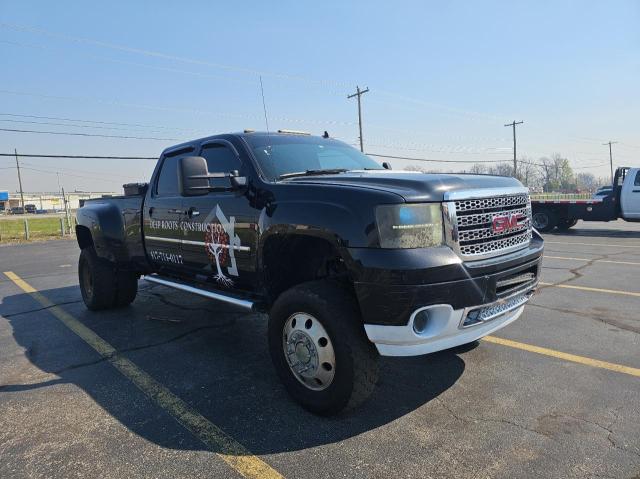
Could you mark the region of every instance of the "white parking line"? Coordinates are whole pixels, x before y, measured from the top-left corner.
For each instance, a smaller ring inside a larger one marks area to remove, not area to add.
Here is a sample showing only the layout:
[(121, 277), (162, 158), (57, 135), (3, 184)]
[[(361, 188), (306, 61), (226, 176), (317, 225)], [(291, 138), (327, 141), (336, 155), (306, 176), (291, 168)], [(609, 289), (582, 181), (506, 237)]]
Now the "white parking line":
[(604, 293), (618, 295), (624, 295), (629, 296), (640, 297), (640, 292), (636, 292), (620, 290), (615, 290), (598, 288), (566, 284), (561, 284), (549, 283), (540, 281), (538, 284), (542, 286), (553, 287), (571, 289), (594, 292)]

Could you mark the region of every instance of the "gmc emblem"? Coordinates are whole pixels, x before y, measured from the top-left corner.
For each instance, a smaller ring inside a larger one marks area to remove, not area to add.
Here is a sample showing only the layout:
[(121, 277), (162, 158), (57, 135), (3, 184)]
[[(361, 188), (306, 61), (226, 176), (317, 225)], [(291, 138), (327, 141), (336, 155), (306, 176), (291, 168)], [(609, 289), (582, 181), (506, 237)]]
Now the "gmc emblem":
[(494, 217), (492, 221), (492, 229), (493, 233), (500, 233), (509, 231), (517, 228), (522, 226), (522, 220), (526, 218), (522, 213), (516, 213), (512, 214)]

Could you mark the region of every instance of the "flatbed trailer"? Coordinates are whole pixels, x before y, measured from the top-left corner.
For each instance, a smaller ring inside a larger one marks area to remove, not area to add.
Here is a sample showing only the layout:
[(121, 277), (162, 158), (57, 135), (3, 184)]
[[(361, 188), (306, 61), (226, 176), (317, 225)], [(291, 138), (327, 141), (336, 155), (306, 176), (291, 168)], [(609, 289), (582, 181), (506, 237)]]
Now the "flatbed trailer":
[(611, 193), (601, 198), (585, 199), (531, 199), (533, 225), (538, 231), (547, 232), (557, 228), (561, 230), (569, 229), (576, 224), (578, 220), (589, 221), (602, 221), (606, 222), (621, 219), (628, 221), (640, 221), (640, 168), (621, 167), (616, 170), (614, 181), (614, 186)]

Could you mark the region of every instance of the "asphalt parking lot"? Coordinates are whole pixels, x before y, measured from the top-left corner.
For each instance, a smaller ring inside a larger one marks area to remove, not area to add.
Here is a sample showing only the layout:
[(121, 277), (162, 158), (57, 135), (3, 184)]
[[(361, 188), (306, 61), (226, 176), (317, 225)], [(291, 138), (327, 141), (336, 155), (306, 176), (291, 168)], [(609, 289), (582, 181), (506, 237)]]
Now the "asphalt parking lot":
[(520, 319), (474, 347), (411, 358), (383, 358), (379, 387), (366, 405), (346, 415), (327, 419), (310, 415), (290, 400), (273, 371), (266, 345), (266, 320), (262, 315), (239, 313), (230, 307), (142, 282), (137, 300), (125, 310), (91, 313), (82, 304), (76, 276), (77, 246), (72, 240), (0, 247), (0, 477), (280, 477), (563, 477), (640, 478), (640, 225), (622, 222), (594, 224), (580, 223), (567, 233), (547, 235), (541, 288)]

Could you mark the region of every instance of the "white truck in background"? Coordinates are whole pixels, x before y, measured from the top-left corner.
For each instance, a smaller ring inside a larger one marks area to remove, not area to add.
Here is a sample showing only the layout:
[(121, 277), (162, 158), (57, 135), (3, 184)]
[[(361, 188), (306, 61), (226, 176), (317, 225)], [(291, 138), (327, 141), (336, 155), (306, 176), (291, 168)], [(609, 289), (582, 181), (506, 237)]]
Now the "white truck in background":
[(578, 220), (589, 221), (613, 221), (619, 219), (632, 222), (640, 222), (640, 168), (620, 167), (616, 171), (612, 190), (607, 194), (602, 195), (598, 198), (588, 199), (553, 199), (537, 200), (532, 198), (532, 219), (534, 227), (540, 232), (548, 232), (557, 227), (560, 230), (567, 230), (576, 224)]

